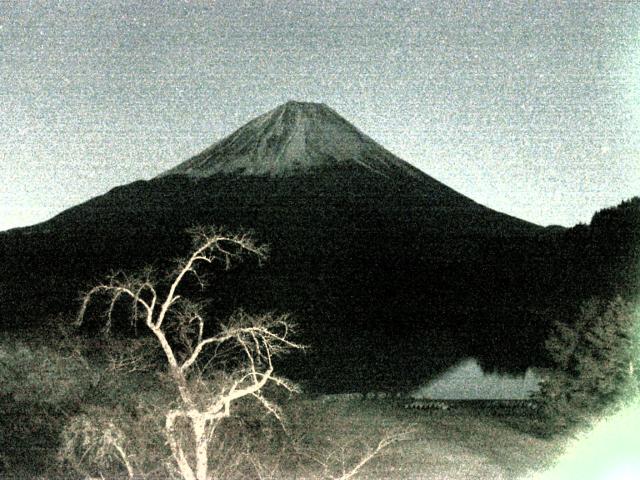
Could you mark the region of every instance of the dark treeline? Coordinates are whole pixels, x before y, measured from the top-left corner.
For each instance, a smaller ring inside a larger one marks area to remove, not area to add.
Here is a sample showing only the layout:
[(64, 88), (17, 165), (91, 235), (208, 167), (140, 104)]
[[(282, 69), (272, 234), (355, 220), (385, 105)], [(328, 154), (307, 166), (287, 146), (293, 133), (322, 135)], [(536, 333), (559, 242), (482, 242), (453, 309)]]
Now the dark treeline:
[[(580, 224), (568, 229), (557, 227), (547, 228), (543, 235), (539, 260), (535, 262), (538, 267), (537, 279), (540, 288), (536, 303), (540, 309), (544, 336), (548, 336), (548, 328), (557, 322), (572, 325), (579, 319), (584, 305), (592, 301), (607, 303), (619, 297), (624, 301), (636, 301), (640, 291), (640, 197), (634, 197), (615, 206), (603, 209), (594, 214), (589, 224)], [(495, 368), (494, 362), (480, 355), (484, 367)], [(539, 358), (540, 366), (547, 366), (548, 359), (543, 350)]]

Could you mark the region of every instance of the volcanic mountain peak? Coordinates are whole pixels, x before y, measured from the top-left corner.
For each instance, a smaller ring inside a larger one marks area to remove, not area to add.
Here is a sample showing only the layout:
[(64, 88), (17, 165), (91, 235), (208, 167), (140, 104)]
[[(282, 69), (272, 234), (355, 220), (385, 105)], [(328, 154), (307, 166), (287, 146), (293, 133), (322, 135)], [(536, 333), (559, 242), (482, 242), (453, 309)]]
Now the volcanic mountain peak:
[(161, 175), (182, 174), (197, 177), (205, 177), (219, 173), (251, 175), (264, 175), (287, 176), (317, 168), (335, 166), (342, 164), (356, 164), (383, 175), (388, 175), (393, 170), (399, 169), (413, 176), (423, 175), (418, 170), (395, 156), (360, 131), (332, 109), (323, 104), (290, 101), (250, 121), (233, 133), (192, 158), (169, 170)]

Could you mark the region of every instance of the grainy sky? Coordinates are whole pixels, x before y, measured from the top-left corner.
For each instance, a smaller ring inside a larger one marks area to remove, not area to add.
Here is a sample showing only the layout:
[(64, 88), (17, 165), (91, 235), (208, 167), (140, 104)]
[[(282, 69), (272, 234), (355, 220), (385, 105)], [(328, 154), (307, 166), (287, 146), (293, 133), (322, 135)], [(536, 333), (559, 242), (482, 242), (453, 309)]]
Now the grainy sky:
[(444, 183), (483, 204), (536, 223), (570, 225), (588, 221), (595, 211), (640, 193), (640, 2), (632, 0), (518, 1), (421, 2), (276, 0), (272, 1), (44, 1), (0, 0), (0, 230), (42, 221), (71, 206), (126, 182), (150, 178), (182, 161), (258, 115), (289, 99), (326, 103), (386, 148)]

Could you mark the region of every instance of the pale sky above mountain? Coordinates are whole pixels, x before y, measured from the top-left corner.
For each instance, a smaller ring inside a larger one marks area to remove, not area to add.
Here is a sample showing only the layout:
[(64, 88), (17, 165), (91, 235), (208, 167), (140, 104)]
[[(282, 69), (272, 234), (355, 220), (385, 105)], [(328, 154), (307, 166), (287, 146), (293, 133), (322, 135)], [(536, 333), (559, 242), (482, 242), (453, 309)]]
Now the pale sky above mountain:
[(350, 2), (277, 0), (269, 1), (13, 1), (0, 3), (0, 230), (42, 221), (71, 206), (121, 184), (152, 177), (180, 163), (257, 116), (290, 99), (327, 104), (390, 151), (458, 191), (487, 206), (536, 223), (570, 225), (587, 221), (598, 210), (640, 193), (640, 2), (620, 0), (441, 2), (366, 1)]

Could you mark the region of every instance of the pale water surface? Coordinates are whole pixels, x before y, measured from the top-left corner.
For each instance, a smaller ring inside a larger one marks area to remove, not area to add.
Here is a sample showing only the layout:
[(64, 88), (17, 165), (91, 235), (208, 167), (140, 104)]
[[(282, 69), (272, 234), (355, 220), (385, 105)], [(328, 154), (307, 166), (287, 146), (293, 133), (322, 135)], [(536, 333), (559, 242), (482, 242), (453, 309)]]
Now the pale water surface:
[(515, 376), (492, 373), (484, 373), (474, 358), (467, 358), (448, 370), (439, 377), (414, 392), (411, 396), (415, 398), (454, 399), (466, 399), (470, 400), (483, 399), (526, 399), (532, 393), (537, 391), (540, 379), (532, 369), (528, 369), (523, 376)]

